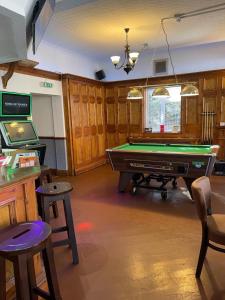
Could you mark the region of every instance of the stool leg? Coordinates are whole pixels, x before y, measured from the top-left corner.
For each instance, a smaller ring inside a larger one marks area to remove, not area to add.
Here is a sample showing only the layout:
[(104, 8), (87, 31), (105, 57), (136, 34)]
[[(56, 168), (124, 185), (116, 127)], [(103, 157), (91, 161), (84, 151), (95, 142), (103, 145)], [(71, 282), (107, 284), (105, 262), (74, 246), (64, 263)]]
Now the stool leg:
[(6, 272), (5, 259), (1, 257), (0, 258), (0, 300), (6, 300)]
[(50, 222), (50, 218), (49, 205), (49, 201), (48, 197), (44, 196), (40, 196), (41, 205), (42, 215), (42, 220), (48, 223)]
[(38, 300), (38, 294), (37, 296), (34, 292), (34, 288), (38, 287), (37, 286), (36, 282), (36, 278), (34, 266), (33, 256), (30, 256), (28, 259), (28, 270), (30, 286), (31, 300)]
[(77, 264), (79, 263), (79, 259), (78, 255), (77, 246), (74, 229), (73, 219), (71, 207), (69, 194), (68, 194), (66, 195), (65, 195), (63, 200), (65, 215), (66, 222), (67, 228), (68, 236), (72, 250), (73, 262), (73, 264)]
[(60, 293), (58, 283), (57, 276), (54, 259), (53, 251), (50, 238), (48, 239), (46, 243), (46, 248), (42, 250), (43, 259), (45, 268), (46, 276), (47, 279), (50, 296), (50, 299), (55, 300), (60, 300), (62, 299)]
[(47, 183), (49, 183), (53, 182), (52, 175), (52, 173), (50, 172), (46, 175)]
[(38, 207), (38, 214), (41, 218), (42, 216), (42, 208), (41, 197), (37, 192), (36, 195)]
[(57, 218), (59, 216), (57, 203), (55, 200), (52, 204), (52, 206), (54, 218)]
[(16, 299), (19, 300), (30, 300), (29, 282), (28, 278), (27, 263), (27, 256), (25, 255), (18, 255), (20, 256), (16, 256), (13, 260), (14, 272), (15, 279), (16, 293)]

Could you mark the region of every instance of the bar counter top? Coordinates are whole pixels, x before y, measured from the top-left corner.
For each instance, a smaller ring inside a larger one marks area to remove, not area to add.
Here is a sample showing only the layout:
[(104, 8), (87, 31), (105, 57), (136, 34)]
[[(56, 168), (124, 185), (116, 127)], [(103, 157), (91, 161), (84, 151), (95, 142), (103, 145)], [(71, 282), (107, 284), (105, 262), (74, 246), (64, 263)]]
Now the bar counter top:
[(39, 176), (41, 171), (39, 166), (34, 166), (36, 167), (31, 167), (15, 169), (12, 169), (8, 167), (1, 167), (0, 170), (0, 189), (17, 183), (29, 178), (33, 177), (37, 177)]

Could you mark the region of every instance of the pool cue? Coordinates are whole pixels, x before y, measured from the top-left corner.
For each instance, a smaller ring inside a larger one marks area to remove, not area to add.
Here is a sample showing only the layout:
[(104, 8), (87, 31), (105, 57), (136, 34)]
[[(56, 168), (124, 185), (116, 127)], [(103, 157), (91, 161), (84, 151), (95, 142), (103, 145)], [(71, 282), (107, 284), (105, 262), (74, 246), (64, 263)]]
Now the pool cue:
[(216, 113), (214, 112), (212, 116), (212, 142), (213, 144), (214, 132), (214, 117)]
[(211, 144), (211, 109), (209, 104), (209, 144)]
[(211, 145), (213, 142), (213, 136), (214, 122), (214, 112), (212, 108), (211, 117)]
[(211, 145), (211, 136), (212, 132), (211, 131), (211, 118), (212, 114), (210, 104), (209, 107), (209, 141)]
[(203, 120), (203, 144), (205, 141), (205, 134), (206, 130), (205, 125), (206, 127), (205, 118), (205, 99), (203, 102), (203, 116), (202, 114)]
[(205, 126), (205, 132), (204, 139), (204, 143), (206, 143), (207, 137), (207, 113), (206, 102), (205, 105), (205, 110), (204, 114)]
[(208, 144), (208, 102), (206, 105), (206, 141)]
[(213, 108), (211, 105), (211, 109), (210, 124), (210, 141), (212, 145), (213, 135)]
[(208, 102), (208, 142), (206, 143), (209, 143), (210, 139), (210, 106)]
[(205, 103), (205, 132), (204, 143), (206, 143), (207, 139), (207, 103)]
[(213, 116), (213, 108), (211, 104), (210, 117), (210, 144), (212, 144), (213, 136), (213, 124), (212, 120)]
[(210, 102), (208, 105), (208, 144), (210, 144)]
[(203, 103), (202, 118), (202, 142), (204, 142), (204, 138), (205, 130), (204, 128), (205, 124), (205, 119), (204, 115), (205, 107), (205, 102), (203, 98)]
[(206, 104), (204, 100), (204, 139), (203, 140), (205, 144), (206, 136)]

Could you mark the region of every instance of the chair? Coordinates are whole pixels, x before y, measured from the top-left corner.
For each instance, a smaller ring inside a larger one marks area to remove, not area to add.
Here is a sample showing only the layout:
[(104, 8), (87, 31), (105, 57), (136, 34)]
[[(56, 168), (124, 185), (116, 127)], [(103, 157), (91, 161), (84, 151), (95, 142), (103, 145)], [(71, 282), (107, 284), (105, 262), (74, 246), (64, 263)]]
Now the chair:
[(212, 214), (211, 203), (212, 194), (211, 189), (210, 182), (208, 177), (203, 176), (195, 180), (192, 184), (191, 189), (192, 187), (193, 198), (196, 203), (198, 215), (201, 221), (202, 227), (202, 238), (201, 245), (198, 262), (195, 275), (197, 279), (200, 277), (204, 261), (207, 251), (208, 247), (209, 247), (217, 251), (225, 253), (225, 249), (211, 243), (212, 242), (220, 245), (225, 246), (225, 214)]

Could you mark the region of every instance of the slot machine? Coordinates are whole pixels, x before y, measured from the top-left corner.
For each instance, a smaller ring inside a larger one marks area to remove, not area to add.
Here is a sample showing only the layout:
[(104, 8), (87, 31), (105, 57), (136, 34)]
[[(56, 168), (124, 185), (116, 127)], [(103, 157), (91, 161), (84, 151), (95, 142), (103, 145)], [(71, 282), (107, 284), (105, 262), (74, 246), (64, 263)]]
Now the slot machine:
[(1, 149), (15, 149), (36, 150), (39, 156), (39, 161), (41, 165), (43, 165), (45, 156), (46, 148), (46, 144), (40, 144), (38, 136), (34, 125), (32, 121), (32, 96), (29, 94), (21, 94), (9, 92), (0, 92), (0, 121), (1, 143)]

